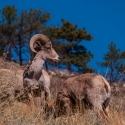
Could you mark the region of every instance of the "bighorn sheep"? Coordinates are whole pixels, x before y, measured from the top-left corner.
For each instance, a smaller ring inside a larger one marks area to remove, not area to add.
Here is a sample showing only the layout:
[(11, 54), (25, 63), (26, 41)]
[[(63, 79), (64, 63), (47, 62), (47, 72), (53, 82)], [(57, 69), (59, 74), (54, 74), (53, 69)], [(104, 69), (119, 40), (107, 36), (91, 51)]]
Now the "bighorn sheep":
[(71, 107), (73, 107), (75, 106), (83, 103), (85, 106), (94, 109), (97, 113), (98, 114), (102, 113), (102, 116), (106, 118), (108, 115), (108, 110), (109, 102), (111, 91), (110, 85), (109, 84), (103, 76), (95, 74), (88, 73), (77, 76), (68, 78), (63, 84), (59, 90), (57, 94), (57, 97), (55, 103), (50, 106), (49, 104), (49, 108), (53, 106), (55, 110), (55, 113), (56, 117), (63, 115), (70, 115), (71, 111)]
[[(23, 81), (24, 88), (28, 87), (32, 87), (34, 96), (33, 94), (35, 100), (34, 102), (37, 107), (41, 106), (41, 100), (42, 92), (46, 92), (45, 93), (46, 100), (48, 98), (50, 98), (50, 88), (49, 90), (50, 84), (50, 80), (49, 76), (45, 70), (44, 71), (43, 66), (46, 60), (50, 60), (56, 62), (60, 61), (59, 60), (59, 56), (58, 55), (52, 47), (52, 44), (48, 37), (42, 34), (35, 34), (30, 40), (30, 48), (35, 54), (35, 56), (33, 60), (29, 66), (24, 72), (23, 79), (24, 83)], [(31, 96), (30, 94), (29, 96)]]

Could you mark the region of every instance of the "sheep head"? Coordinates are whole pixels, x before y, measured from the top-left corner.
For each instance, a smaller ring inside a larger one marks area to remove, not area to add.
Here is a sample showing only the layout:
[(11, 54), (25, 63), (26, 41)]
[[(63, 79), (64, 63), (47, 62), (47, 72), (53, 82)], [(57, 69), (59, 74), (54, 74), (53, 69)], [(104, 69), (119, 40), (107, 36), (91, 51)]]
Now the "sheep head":
[(38, 53), (42, 53), (42, 57), (43, 55), (45, 59), (47, 59), (57, 62), (59, 61), (59, 57), (55, 50), (53, 49), (52, 44), (49, 38), (46, 36), (42, 34), (37, 34), (33, 36), (30, 40), (30, 48), (32, 52), (36, 53), (40, 52)]

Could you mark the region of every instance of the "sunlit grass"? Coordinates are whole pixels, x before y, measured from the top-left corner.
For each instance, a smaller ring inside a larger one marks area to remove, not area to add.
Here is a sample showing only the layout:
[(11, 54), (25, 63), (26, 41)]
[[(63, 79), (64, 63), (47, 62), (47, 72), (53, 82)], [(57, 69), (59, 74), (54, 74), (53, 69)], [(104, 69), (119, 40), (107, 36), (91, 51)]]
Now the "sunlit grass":
[[(77, 112), (71, 116), (67, 117), (60, 117), (55, 119), (52, 112), (47, 118), (42, 108), (37, 109), (33, 106), (27, 101), (28, 102), (19, 102), (16, 98), (15, 100), (11, 100), (11, 96), (7, 95), (6, 95), (8, 91), (9, 88), (14, 87), (14, 89), (17, 85), (18, 81), (14, 74), (8, 74), (5, 72), (1, 72), (3, 73), (0, 73), (0, 117), (0, 125), (104, 125), (101, 117), (97, 117), (95, 113), (91, 110), (82, 110), (79, 112)], [(119, 87), (119, 91), (115, 92), (112, 93), (110, 103), (109, 112), (110, 124), (108, 125), (125, 125), (125, 91), (120, 91), (120, 89)], [(63, 82), (66, 78), (58, 76), (55, 76), (51, 78), (51, 90), (52, 100), (56, 98), (56, 94), (57, 94), (59, 88)]]

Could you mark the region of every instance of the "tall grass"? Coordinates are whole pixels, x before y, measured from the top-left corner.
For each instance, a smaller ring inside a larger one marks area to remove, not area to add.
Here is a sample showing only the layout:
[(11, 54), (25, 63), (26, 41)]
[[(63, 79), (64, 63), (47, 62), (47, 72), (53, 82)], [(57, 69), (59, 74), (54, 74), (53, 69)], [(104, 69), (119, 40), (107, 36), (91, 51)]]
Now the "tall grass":
[[(49, 114), (49, 115), (47, 118), (42, 108), (37, 109), (31, 105), (30, 104), (27, 100), (27, 102), (23, 102), (16, 100), (18, 99), (12, 100), (11, 99), (11, 95), (8, 94), (10, 88), (13, 87), (15, 88), (18, 82), (18, 81), (14, 75), (12, 74), (8, 74), (5, 72), (1, 73), (0, 74), (0, 125), (104, 125), (101, 117), (97, 117), (95, 113), (91, 110), (90, 109), (86, 110), (82, 110), (69, 117), (60, 117), (56, 119), (54, 118), (53, 113)], [(125, 91), (122, 91), (120, 90), (124, 88), (120, 88), (119, 86), (118, 91), (113, 91), (111, 97), (109, 109), (109, 115), (110, 121), (109, 125), (125, 125)], [(51, 78), (51, 90), (52, 100), (56, 98), (56, 93), (57, 95), (58, 90), (63, 82), (66, 78), (58, 76), (55, 76)]]

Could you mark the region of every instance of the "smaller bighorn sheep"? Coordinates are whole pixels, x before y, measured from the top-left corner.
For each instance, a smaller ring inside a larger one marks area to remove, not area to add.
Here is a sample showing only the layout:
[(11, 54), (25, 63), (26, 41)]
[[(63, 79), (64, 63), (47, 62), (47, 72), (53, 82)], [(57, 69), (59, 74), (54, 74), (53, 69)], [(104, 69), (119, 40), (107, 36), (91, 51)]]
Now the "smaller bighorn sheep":
[(56, 117), (63, 115), (70, 115), (70, 114), (72, 111), (72, 107), (79, 106), (77, 105), (84, 104), (88, 109), (88, 107), (94, 109), (97, 113), (98, 114), (102, 113), (102, 116), (106, 118), (108, 115), (109, 97), (110, 99), (111, 90), (110, 86), (106, 79), (103, 76), (95, 74), (87, 73), (88, 74), (84, 74), (77, 76), (68, 78), (63, 84), (59, 90), (57, 94), (57, 97), (55, 102), (51, 104), (48, 105), (49, 108), (54, 108)]
[(50, 88), (49, 90), (50, 84), (50, 79), (48, 73), (43, 69), (45, 61), (48, 60), (50, 60), (54, 62), (58, 62), (59, 61), (59, 57), (58, 55), (52, 47), (52, 44), (49, 38), (46, 36), (42, 34), (35, 34), (30, 40), (30, 48), (35, 54), (35, 56), (28, 68), (24, 72), (23, 79), (24, 83), (23, 81), (24, 88), (29, 87), (33, 89), (34, 102), (37, 107), (41, 106), (41, 100), (42, 92), (46, 92), (45, 93), (46, 100), (48, 98), (50, 98)]

